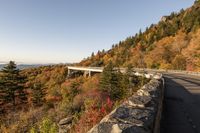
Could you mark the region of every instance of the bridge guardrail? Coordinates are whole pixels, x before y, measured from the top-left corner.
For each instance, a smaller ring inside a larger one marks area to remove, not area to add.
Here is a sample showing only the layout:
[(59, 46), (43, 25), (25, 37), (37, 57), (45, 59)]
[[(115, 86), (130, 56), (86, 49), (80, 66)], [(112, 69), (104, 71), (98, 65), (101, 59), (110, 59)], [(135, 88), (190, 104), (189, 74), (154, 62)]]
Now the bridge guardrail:
[(148, 71), (152, 72), (150, 71), (157, 72), (162, 72), (175, 73), (185, 74), (197, 76), (200, 76), (200, 72), (189, 71), (179, 70), (173, 70), (159, 69), (155, 69), (143, 68), (145, 69), (139, 68), (134, 68), (134, 70), (144, 71)]
[[(180, 73), (184, 74), (193, 75), (200, 76), (200, 72), (189, 71), (179, 70), (173, 70), (161, 69), (157, 69), (143, 68), (133, 68), (133, 70), (140, 71), (148, 71), (153, 72), (151, 71), (156, 72), (165, 72), (176, 73)], [(96, 71), (101, 72), (103, 71), (103, 67), (88, 67), (74, 66), (67, 66), (67, 67), (77, 70), (85, 70), (94, 71), (92, 70)], [(125, 71), (126, 68), (120, 68), (121, 71)]]

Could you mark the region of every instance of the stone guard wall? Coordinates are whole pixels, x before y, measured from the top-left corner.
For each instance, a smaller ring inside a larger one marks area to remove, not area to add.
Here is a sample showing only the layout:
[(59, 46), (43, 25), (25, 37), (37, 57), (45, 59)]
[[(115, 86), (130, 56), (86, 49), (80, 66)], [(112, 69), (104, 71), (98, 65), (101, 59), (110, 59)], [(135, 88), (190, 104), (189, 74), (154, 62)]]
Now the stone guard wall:
[(93, 127), (88, 133), (141, 133), (159, 133), (160, 131), (160, 123), (162, 108), (164, 93), (164, 80), (165, 79), (162, 78), (158, 79), (151, 79), (151, 81), (140, 89), (132, 96), (121, 105), (114, 110), (108, 115), (102, 119), (100, 123)]

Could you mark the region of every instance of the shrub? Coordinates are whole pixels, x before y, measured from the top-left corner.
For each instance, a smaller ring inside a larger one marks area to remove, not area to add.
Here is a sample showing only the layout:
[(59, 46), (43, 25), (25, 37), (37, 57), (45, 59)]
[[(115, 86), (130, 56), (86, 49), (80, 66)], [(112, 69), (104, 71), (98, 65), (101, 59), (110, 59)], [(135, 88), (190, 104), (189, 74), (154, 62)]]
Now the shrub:
[(58, 129), (55, 123), (53, 122), (48, 118), (43, 118), (42, 122), (40, 124), (39, 129), (40, 133), (57, 133), (58, 131)]

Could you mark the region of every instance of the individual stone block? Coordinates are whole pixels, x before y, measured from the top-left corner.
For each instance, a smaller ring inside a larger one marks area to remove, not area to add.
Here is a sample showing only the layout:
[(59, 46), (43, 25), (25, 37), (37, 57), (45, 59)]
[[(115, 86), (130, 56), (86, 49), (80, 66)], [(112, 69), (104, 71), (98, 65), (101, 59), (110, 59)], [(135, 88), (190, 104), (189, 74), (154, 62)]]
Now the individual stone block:
[(152, 99), (150, 96), (144, 96), (134, 95), (128, 99), (125, 103), (126, 104), (128, 104), (129, 106), (142, 107), (140, 108), (148, 106), (150, 103)]

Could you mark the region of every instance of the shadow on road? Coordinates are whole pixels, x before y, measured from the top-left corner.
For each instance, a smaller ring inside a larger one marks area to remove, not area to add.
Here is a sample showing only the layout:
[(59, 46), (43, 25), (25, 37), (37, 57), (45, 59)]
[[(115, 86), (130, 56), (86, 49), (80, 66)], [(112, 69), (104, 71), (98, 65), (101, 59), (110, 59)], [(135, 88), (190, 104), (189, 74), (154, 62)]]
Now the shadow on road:
[(161, 133), (200, 133), (200, 80), (190, 77), (179, 75), (174, 74), (172, 75), (164, 75), (166, 83), (165, 89), (164, 104), (163, 112), (161, 124)]

